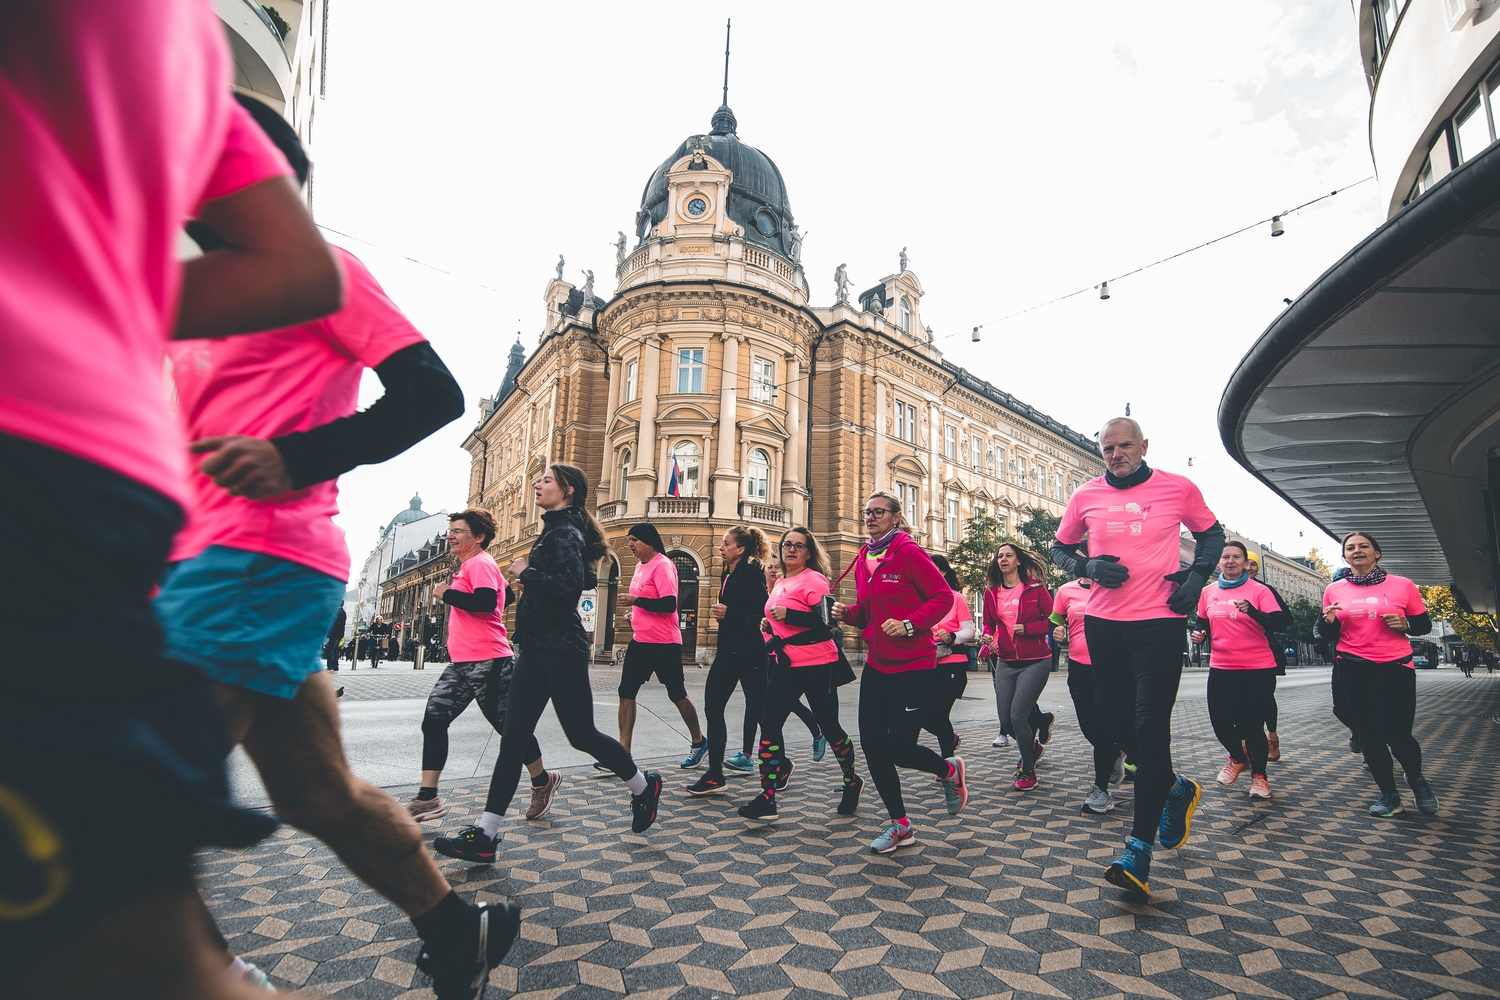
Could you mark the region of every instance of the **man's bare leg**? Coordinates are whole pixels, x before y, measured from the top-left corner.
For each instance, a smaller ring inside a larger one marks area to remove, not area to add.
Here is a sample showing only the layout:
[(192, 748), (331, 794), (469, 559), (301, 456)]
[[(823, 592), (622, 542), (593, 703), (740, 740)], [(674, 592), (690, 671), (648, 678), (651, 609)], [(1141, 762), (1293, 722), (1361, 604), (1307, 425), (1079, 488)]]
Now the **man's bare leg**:
[(618, 708), (619, 742), (626, 751), (630, 753), (634, 725), (636, 720), (637, 708), (636, 700), (622, 698)]
[(691, 741), (695, 746), (703, 741), (704, 737), (700, 727), (699, 716), (690, 698), (685, 697), (680, 701), (675, 703), (683, 720), (690, 732)]

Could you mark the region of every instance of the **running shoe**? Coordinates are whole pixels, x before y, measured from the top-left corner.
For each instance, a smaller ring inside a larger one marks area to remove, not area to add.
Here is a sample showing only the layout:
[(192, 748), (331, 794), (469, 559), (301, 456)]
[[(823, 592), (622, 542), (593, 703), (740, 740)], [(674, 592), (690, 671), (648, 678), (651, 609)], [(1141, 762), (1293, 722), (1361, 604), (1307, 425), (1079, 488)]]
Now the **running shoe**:
[(725, 761), (724, 767), (728, 770), (743, 773), (753, 773), (757, 771), (757, 765), (745, 752), (738, 752), (735, 756)]
[(968, 793), (965, 777), (965, 762), (960, 756), (946, 759), (947, 764), (953, 769), (949, 777), (940, 779), (947, 809), (950, 816), (959, 814), (967, 803)]
[(542, 786), (533, 785), (531, 803), (525, 813), (525, 819), (530, 820), (535, 820), (544, 816), (550, 811), (556, 791), (563, 777), (559, 771), (545, 771), (546, 781)]
[(1084, 800), (1083, 808), (1097, 814), (1104, 814), (1114, 810), (1116, 806), (1109, 791), (1094, 785)]
[(1267, 732), (1268, 753), (1267, 758), (1268, 762), (1280, 762), (1281, 756), (1278, 733), (1272, 732)]
[(596, 771), (608, 774), (613, 774), (613, 770), (607, 765), (596, 760), (592, 765), (593, 769)]
[(336, 698), (342, 698), (345, 693), (345, 686), (340, 686), (336, 688)]
[(1222, 785), (1229, 786), (1234, 785), (1248, 765), (1234, 758), (1230, 757), (1217, 776), (1216, 781)]
[(655, 821), (663, 785), (661, 775), (656, 772), (643, 772), (648, 786), (642, 794), (631, 796), (632, 819), (632, 832), (641, 833), (648, 829)]
[(1399, 794), (1394, 793), (1383, 793), (1377, 802), (1370, 806), (1368, 811), (1370, 815), (1384, 818), (1388, 818), (1403, 812), (1403, 806)]
[(1123, 776), (1120, 784), (1131, 783), (1135, 783), (1136, 765), (1125, 760), (1123, 764)]
[(1176, 782), (1169, 793), (1160, 818), (1158, 836), (1161, 846), (1170, 850), (1178, 848), (1187, 841), (1191, 832), (1191, 821), (1201, 799), (1202, 789), (1197, 782), (1179, 774)]
[(475, 938), (453, 942), (451, 948), (446, 941), (435, 953), (431, 943), (425, 942), (416, 962), (417, 968), (431, 977), (433, 990), (438, 1000), (475, 1000), (485, 993), (490, 970), (501, 962), (518, 935), (521, 917), (521, 907), (507, 900), (474, 905), (478, 918)]
[(691, 795), (700, 797), (725, 793), (728, 789), (727, 781), (723, 778), (705, 774), (694, 783), (684, 786), (686, 791)]
[(794, 765), (792, 761), (782, 757), (785, 769), (775, 783), (775, 788), (777, 792), (785, 790), (788, 786), (794, 769)]
[(493, 864), (496, 858), (496, 853), (501, 837), (497, 834), (493, 839), (486, 835), (480, 826), (465, 826), (454, 837), (437, 837), (434, 841), (434, 849), (445, 856), (478, 864)]
[(775, 822), (778, 818), (778, 811), (774, 799), (767, 799), (764, 792), (745, 805), (738, 808), (738, 814), (747, 819), (762, 822)]
[(1040, 760), (1044, 752), (1044, 745), (1040, 742), (1035, 742), (1033, 748), (1033, 759), (1035, 763)]
[(690, 745), (690, 752), (680, 765), (682, 769), (695, 769), (701, 765), (707, 752), (707, 742), (705, 738), (698, 743)]
[(1037, 784), (1037, 777), (1034, 770), (1020, 770), (1014, 781), (1013, 786), (1016, 790), (1025, 791), (1032, 790)]
[(1138, 891), (1150, 895), (1149, 877), (1153, 848), (1138, 838), (1130, 837), (1121, 856), (1109, 865), (1104, 872), (1105, 880), (1112, 884), (1128, 890)]
[(812, 756), (813, 762), (818, 762), (822, 760), (826, 754), (829, 744), (827, 737), (821, 733), (813, 739)]
[(961, 743), (961, 739), (960, 735), (955, 731), (953, 735), (953, 744), (956, 751), (959, 747)]
[(1351, 753), (1359, 754), (1362, 753), (1362, 745), (1357, 736), (1351, 734), (1349, 741), (1349, 749)]
[(237, 977), (239, 981), (257, 990), (273, 994), (277, 992), (264, 971), (254, 964), (246, 962), (236, 955), (229, 968), (231, 975)]
[(413, 819), (420, 822), (439, 819), (447, 815), (448, 807), (438, 796), (424, 801), (414, 797), (406, 803), (407, 810)]
[(1009, 735), (1002, 732), (992, 741), (992, 746), (1002, 748), (1011, 746), (1011, 741)]
[(1116, 786), (1122, 784), (1125, 776), (1125, 754), (1121, 751), (1117, 757), (1110, 776), (1109, 783)]
[(1440, 804), (1430, 784), (1425, 777), (1419, 777), (1414, 780), (1408, 780), (1408, 784), (1413, 792), (1416, 804), (1420, 812), (1425, 815), (1437, 815), (1440, 810)]
[(854, 815), (857, 809), (861, 791), (864, 786), (864, 780), (856, 775), (853, 780), (845, 785), (839, 805), (837, 809), (838, 814), (847, 816)]
[(900, 847), (916, 842), (914, 831), (910, 825), (892, 821), (886, 826), (882, 832), (871, 844), (872, 852), (885, 854), (892, 853)]
[(1042, 713), (1042, 718), (1041, 725), (1038, 731), (1037, 740), (1040, 744), (1045, 744), (1050, 742), (1052, 728), (1056, 720), (1055, 714), (1050, 712)]
[(1263, 775), (1252, 775), (1249, 791), (1249, 797), (1253, 799), (1259, 799), (1268, 800), (1272, 798), (1272, 795), (1267, 778)]

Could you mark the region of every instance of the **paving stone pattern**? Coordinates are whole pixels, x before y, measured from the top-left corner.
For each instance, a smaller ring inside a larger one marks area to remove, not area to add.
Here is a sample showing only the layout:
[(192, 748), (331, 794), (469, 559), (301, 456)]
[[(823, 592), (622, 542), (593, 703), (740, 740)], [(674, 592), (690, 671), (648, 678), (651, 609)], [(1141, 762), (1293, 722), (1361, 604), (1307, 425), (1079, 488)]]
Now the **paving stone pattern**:
[[(1008, 788), (1015, 755), (989, 747), (992, 729), (961, 729), (972, 793), (967, 811), (951, 819), (929, 778), (909, 775), (905, 784), (918, 844), (887, 857), (867, 850), (885, 817), (871, 786), (856, 818), (836, 816), (838, 770), (831, 755), (818, 765), (794, 747), (796, 771), (774, 828), (748, 825), (732, 809), (754, 792), (752, 779), (734, 780), (734, 795), (691, 801), (679, 791), (689, 772), (663, 771), (668, 787), (658, 825), (642, 836), (629, 833), (627, 793), (615, 779), (568, 772), (551, 815), (539, 823), (508, 822), (499, 865), (480, 867), (438, 859), (459, 891), (482, 900), (509, 897), (526, 907), (522, 938), (491, 977), (488, 997), (771, 997), (1271, 997), (1488, 997), (1500, 995), (1500, 821), (1495, 774), (1500, 761), (1500, 679), (1422, 673), (1417, 730), (1444, 813), (1375, 820), (1364, 814), (1375, 789), (1328, 710), (1327, 689), (1302, 687), (1281, 698), (1282, 762), (1272, 766), (1273, 802), (1252, 805), (1242, 784), (1226, 790), (1211, 781), (1222, 761), (1201, 702), (1179, 704), (1173, 737), (1176, 765), (1205, 784), (1204, 799), (1187, 846), (1156, 854), (1149, 900), (1109, 887), (1098, 875), (1123, 842), (1130, 816), (1129, 785), (1107, 818), (1079, 812), (1089, 777), (1087, 747), (1073, 727), (1060, 728), (1039, 765), (1041, 785), (1026, 795)], [(277, 986), (348, 997), (431, 997), (413, 963), (419, 947), (400, 912), (349, 874), (322, 844), (288, 827), (254, 848), (203, 855), (202, 888), (234, 949), (269, 972)], [(429, 837), (470, 823), (482, 808), (483, 787), (450, 789), (450, 816), (423, 829)]]

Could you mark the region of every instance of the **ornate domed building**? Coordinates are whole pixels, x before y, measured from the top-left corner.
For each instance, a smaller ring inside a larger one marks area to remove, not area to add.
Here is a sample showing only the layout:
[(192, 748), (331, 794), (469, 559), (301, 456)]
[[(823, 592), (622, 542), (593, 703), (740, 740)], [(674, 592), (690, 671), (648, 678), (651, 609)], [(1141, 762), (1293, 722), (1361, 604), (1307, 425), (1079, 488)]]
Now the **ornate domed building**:
[(785, 181), (770, 157), (738, 138), (735, 115), (725, 104), (714, 113), (708, 133), (689, 136), (650, 174), (637, 212), (635, 247), (619, 236), (615, 291), (606, 301), (596, 295), (591, 271), (580, 288), (563, 280), (564, 261), (546, 290), (547, 315), (538, 350), (521, 365), (515, 356), (502, 391), (480, 403), (479, 423), (464, 444), (473, 457), (469, 502), (493, 510), (503, 531), (493, 550), (501, 565), (528, 549), (540, 525), (529, 487), (550, 462), (566, 461), (584, 468), (594, 482), (591, 500), (613, 547), (597, 599), (596, 649), (605, 655), (628, 639), (628, 617), (615, 614), (614, 593), (634, 566), (624, 540), (628, 526), (643, 519), (656, 523), (679, 569), (684, 657), (707, 657), (716, 635), (707, 610), (716, 594), (719, 536), (732, 523), (756, 524), (775, 541), (790, 526), (803, 523), (819, 534), (840, 570), (864, 540), (860, 509), (870, 490), (887, 489), (899, 495), (923, 545), (940, 552), (958, 541), (967, 519), (984, 512), (1016, 525), (1016, 511), (1038, 505), (1060, 513), (1073, 487), (1103, 471), (1093, 442), (943, 359), (920, 320), (922, 284), (905, 264), (851, 301), (848, 280), (840, 266), (832, 305), (813, 306)]

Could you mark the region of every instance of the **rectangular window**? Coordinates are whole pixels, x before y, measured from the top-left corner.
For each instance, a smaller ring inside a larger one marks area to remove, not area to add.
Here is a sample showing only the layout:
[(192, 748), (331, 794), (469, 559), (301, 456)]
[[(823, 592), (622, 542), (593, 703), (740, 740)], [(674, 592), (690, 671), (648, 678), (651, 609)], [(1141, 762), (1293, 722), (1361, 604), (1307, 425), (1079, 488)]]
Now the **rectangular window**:
[(751, 383), (751, 400), (763, 403), (770, 403), (776, 376), (775, 369), (775, 362), (756, 358), (752, 360)]
[(982, 443), (981, 439), (976, 435), (971, 437), (971, 466), (973, 470), (978, 471), (981, 469)]
[(947, 504), (946, 531), (947, 542), (957, 543), (959, 539), (959, 502), (955, 499), (948, 499)]
[(638, 386), (638, 362), (631, 361), (626, 368), (625, 393), (625, 402), (633, 401), (637, 398)]
[(951, 425), (946, 425), (944, 436), (944, 454), (946, 459), (951, 462), (957, 461), (957, 429)]
[(678, 354), (678, 370), (677, 393), (702, 393), (704, 373), (704, 349), (679, 349)]
[(898, 401), (895, 404), (895, 436), (899, 439), (914, 443), (916, 439), (917, 410), (915, 406)]
[(1454, 125), (1459, 164), (1467, 162), (1488, 146), (1492, 138), (1485, 107), (1480, 95), (1476, 93), (1454, 118)]
[(897, 401), (894, 404), (894, 429), (896, 438), (904, 440), (905, 438), (906, 407), (904, 403)]
[(917, 486), (897, 483), (897, 493), (907, 520), (912, 527), (913, 532), (917, 530), (918, 515), (917, 496)]

